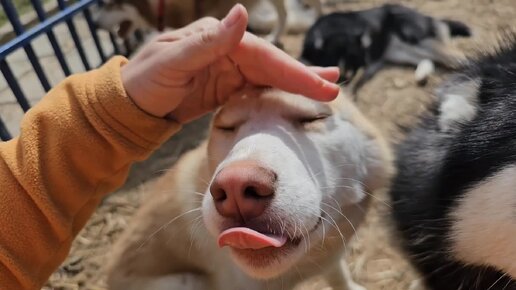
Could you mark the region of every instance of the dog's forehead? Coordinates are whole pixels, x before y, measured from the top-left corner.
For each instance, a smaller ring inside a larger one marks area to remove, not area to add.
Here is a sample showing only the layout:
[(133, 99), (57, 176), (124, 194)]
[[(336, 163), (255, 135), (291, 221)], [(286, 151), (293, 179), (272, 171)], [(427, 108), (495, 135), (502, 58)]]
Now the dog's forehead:
[(332, 103), (322, 103), (300, 95), (288, 93), (277, 89), (263, 89), (259, 90), (250, 90), (237, 95), (232, 96), (228, 102), (217, 112), (216, 118), (241, 118), (262, 114), (287, 116), (292, 115), (305, 115), (327, 113), (331, 113), (333, 109)]

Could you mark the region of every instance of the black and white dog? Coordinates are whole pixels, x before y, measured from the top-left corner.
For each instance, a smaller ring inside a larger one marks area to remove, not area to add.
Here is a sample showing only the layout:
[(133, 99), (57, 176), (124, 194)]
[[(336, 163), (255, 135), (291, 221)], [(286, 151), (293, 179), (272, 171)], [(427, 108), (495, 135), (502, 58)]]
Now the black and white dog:
[(470, 62), (461, 73), (448, 80), (437, 92), (440, 100), (435, 107), (409, 135), (398, 149), (398, 174), (393, 183), (391, 194), (393, 201), (393, 213), (404, 247), (413, 263), (423, 275), (427, 285), (433, 290), (516, 290), (516, 37), (512, 43), (492, 54)]
[(417, 66), (415, 76), (418, 83), (424, 83), (429, 75), (434, 71), (434, 62), (445, 67), (452, 67), (456, 65), (460, 56), (446, 45), (451, 37), (460, 36), (471, 36), (471, 31), (466, 25), (457, 21), (436, 19), (419, 13), (412, 9), (399, 5), (388, 4), (373, 9), (351, 12), (338, 12), (321, 17), (310, 29), (305, 38), (301, 59), (313, 65), (324, 66), (337, 66), (341, 67), (342, 81), (348, 82), (355, 76), (359, 70), (364, 67), (364, 71), (354, 87), (354, 92), (358, 89), (387, 63)]

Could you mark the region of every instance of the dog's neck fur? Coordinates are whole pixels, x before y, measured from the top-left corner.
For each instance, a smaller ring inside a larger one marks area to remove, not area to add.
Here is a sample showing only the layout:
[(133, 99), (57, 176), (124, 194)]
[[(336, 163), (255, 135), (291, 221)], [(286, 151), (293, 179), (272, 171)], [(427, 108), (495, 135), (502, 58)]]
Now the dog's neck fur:
[[(363, 290), (352, 282), (345, 262), (340, 260), (347, 244), (364, 217), (369, 199), (368, 194), (353, 202), (350, 197), (359, 194), (355, 191), (339, 194), (342, 199), (333, 199), (338, 205), (334, 213), (327, 213), (326, 229), (312, 233), (313, 241), (302, 248), (302, 256), (290, 256), (296, 263), (282, 269), (281, 261), (268, 273), (275, 273), (269, 277), (260, 278), (258, 271), (247, 271), (228, 248), (218, 249), (216, 238), (208, 224), (200, 219), (205, 217), (214, 221), (211, 216), (200, 212), (207, 209), (200, 204), (210, 198), (207, 188), (217, 169), (220, 157), (225, 161), (228, 157), (221, 150), (228, 148), (235, 151), (246, 147), (224, 144), (228, 139), (212, 128), (209, 140), (183, 156), (178, 163), (152, 186), (152, 195), (138, 212), (135, 221), (120, 239), (114, 250), (108, 283), (111, 289), (135, 290), (146, 289), (151, 285), (156, 289), (171, 289), (171, 285), (181, 285), (180, 289), (212, 289), (239, 290), (292, 289), (301, 282), (317, 274), (325, 275), (329, 284), (338, 289)], [(320, 140), (321, 135), (312, 136), (326, 149), (335, 150), (336, 154), (354, 157), (366, 153), (364, 160), (355, 164), (367, 166), (367, 176), (359, 177), (361, 186), (369, 192), (386, 185), (392, 172), (392, 157), (385, 142), (379, 133), (362, 115), (344, 95), (329, 105), (333, 112), (333, 119), (328, 124), (340, 123), (342, 131), (328, 132), (328, 139)], [(252, 103), (252, 108), (266, 106), (263, 112), (279, 115), (267, 108), (275, 107), (275, 101), (290, 100), (281, 112), (290, 112), (276, 121), (289, 127), (295, 116), (287, 117), (304, 108), (304, 114), (313, 106), (288, 106), (294, 97), (279, 93), (272, 93), (260, 98), (264, 103)], [(343, 169), (330, 156), (329, 150), (324, 157), (337, 167), (331, 171), (341, 173)], [(349, 136), (340, 140), (336, 146), (330, 146), (332, 138), (337, 136)], [(261, 138), (265, 147), (268, 134), (254, 134), (256, 138)], [(313, 124), (313, 130), (325, 130), (323, 124)], [(263, 119), (256, 116), (250, 122), (260, 125)], [(342, 151), (338, 148), (356, 148), (355, 151)], [(260, 160), (266, 163), (269, 157), (262, 155)], [(338, 212), (346, 213), (345, 218), (338, 218)], [(339, 175), (328, 177), (340, 180)], [(285, 175), (290, 167), (280, 172)], [(264, 127), (262, 133), (272, 129)], [(296, 134), (293, 128), (288, 135)], [(234, 108), (243, 109), (236, 103)], [(268, 152), (275, 152), (272, 147)], [(253, 101), (259, 98), (248, 98)]]

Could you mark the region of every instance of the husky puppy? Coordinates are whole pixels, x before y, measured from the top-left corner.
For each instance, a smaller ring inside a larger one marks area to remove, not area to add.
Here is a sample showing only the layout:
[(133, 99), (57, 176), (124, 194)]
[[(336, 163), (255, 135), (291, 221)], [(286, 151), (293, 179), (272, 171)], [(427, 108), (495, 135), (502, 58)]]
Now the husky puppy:
[[(117, 29), (120, 37), (126, 38), (138, 29), (146, 31), (163, 28), (180, 28), (200, 18), (209, 16), (219, 19), (223, 18), (235, 4), (241, 3), (250, 11), (250, 29), (256, 32), (271, 32), (266, 38), (273, 43), (279, 43), (280, 38), (289, 28), (288, 24), (308, 28), (313, 22), (307, 25), (303, 15), (307, 15), (314, 20), (322, 13), (322, 4), (319, 0), (200, 0), (108, 0), (96, 16), (97, 27), (108, 30)], [(312, 7), (315, 12), (313, 16), (299, 8), (303, 4)], [(262, 14), (271, 12), (271, 5), (273, 9), (272, 12), (276, 12), (275, 19)], [(293, 15), (288, 17), (289, 12), (301, 14), (298, 18)]]
[(460, 73), (451, 78), (437, 92), (440, 100), (433, 110), (409, 135), (407, 140), (399, 147), (397, 164), (399, 172), (393, 183), (391, 194), (393, 201), (393, 215), (406, 250), (413, 263), (423, 275), (427, 285), (434, 290), (512, 290), (516, 289), (516, 84), (516, 40), (512, 45), (506, 46), (495, 53), (473, 61)]
[(187, 154), (149, 190), (149, 198), (136, 215), (132, 223), (114, 247), (114, 254), (108, 280), (109, 288), (117, 290), (146, 289), (246, 290), (289, 289), (311, 276), (323, 274), (334, 289), (364, 290), (352, 281), (343, 257), (344, 249), (365, 215), (369, 197), (375, 189), (386, 186), (392, 171), (391, 158), (386, 142), (345, 96), (341, 96), (331, 103), (320, 103), (304, 97), (275, 90), (258, 90), (236, 95), (215, 114), (207, 142)]
[(462, 55), (446, 46), (449, 41), (450, 37), (471, 35), (470, 29), (464, 24), (456, 21), (436, 19), (419, 13), (412, 9), (399, 5), (388, 4), (383, 6), (367, 10), (352, 12), (338, 12), (321, 17), (309, 30), (305, 38), (301, 59), (311, 64), (321, 66), (340, 66), (343, 81), (349, 82), (362, 67), (365, 70), (353, 88), (355, 92), (387, 63), (417, 66), (415, 77), (419, 83), (424, 83), (429, 75), (434, 71), (434, 63), (447, 67), (454, 67)]

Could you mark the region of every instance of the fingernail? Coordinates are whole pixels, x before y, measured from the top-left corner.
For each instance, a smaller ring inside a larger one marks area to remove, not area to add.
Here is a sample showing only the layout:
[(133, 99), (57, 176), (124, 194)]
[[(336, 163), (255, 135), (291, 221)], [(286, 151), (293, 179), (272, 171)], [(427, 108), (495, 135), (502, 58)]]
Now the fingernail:
[(230, 11), (226, 17), (222, 20), (222, 22), (225, 26), (225, 27), (229, 28), (235, 24), (237, 23), (241, 16), (241, 15), (242, 14), (237, 11), (241, 9), (241, 4), (236, 4)]

